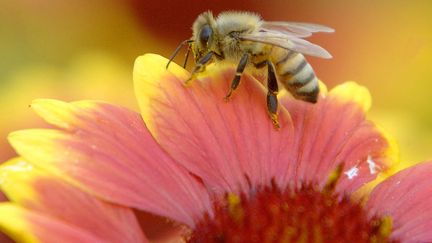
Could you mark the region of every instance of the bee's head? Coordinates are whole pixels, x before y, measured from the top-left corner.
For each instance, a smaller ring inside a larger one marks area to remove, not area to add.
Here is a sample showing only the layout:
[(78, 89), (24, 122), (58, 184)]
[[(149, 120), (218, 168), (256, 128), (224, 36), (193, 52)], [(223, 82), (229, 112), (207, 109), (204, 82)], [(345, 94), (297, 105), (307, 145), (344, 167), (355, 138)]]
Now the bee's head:
[(215, 19), (210, 11), (208, 11), (198, 16), (194, 23), (192, 27), (193, 33), (193, 38), (192, 36), (193, 44), (193, 48), (192, 48), (196, 60), (200, 59), (204, 55), (211, 51), (217, 51), (217, 43), (216, 36), (217, 32)]

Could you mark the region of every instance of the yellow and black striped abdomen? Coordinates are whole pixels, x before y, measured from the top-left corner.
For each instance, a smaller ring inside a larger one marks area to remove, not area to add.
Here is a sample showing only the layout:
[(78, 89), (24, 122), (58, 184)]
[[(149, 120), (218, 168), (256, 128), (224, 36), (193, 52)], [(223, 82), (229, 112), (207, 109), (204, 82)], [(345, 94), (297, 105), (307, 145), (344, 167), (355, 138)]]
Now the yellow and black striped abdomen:
[(308, 102), (315, 103), (317, 100), (319, 92), (319, 87), (318, 80), (310, 64), (306, 60), (302, 54), (288, 50), (276, 48), (272, 52), (272, 56), (273, 62), (275, 66), (279, 82), (283, 84), (285, 87), (295, 98), (303, 100)]

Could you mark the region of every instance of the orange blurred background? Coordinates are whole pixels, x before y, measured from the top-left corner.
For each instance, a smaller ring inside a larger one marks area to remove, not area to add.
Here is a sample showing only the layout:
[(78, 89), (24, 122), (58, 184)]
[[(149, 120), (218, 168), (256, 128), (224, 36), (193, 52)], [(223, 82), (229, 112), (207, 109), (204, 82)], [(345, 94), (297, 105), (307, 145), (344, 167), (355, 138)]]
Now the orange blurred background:
[(0, 162), (14, 156), (14, 152), (7, 143), (6, 137), (9, 132), (19, 129), (44, 126), (41, 120), (35, 116), (28, 106), (34, 98), (56, 98), (64, 100), (97, 99), (104, 100), (138, 110), (133, 93), (131, 75), (134, 59), (144, 53), (151, 52), (169, 56), (180, 41), (190, 37), (190, 26), (198, 14), (207, 10), (217, 13), (223, 10), (248, 10), (260, 13), (267, 20), (285, 20), (310, 22), (328, 25), (336, 29), (335, 34), (322, 34), (312, 37), (312, 41), (326, 48), (335, 57), (330, 60), (309, 58), (318, 76), (331, 87), (344, 81), (353, 80), (368, 87), (372, 94), (374, 102), (370, 117), (396, 138), (400, 145), (402, 161), (413, 163), (432, 158), (432, 109), (430, 103), (432, 84), (432, 2), (425, 0), (405, 1), (401, 0), (371, 1), (360, 0), (346, 1), (339, 0), (317, 1), (296, 0), (292, 1), (219, 1), (207, 2), (195, 0), (190, 1), (104, 0), (66, 0), (62, 1), (46, 0), (18, 0), (0, 2)]

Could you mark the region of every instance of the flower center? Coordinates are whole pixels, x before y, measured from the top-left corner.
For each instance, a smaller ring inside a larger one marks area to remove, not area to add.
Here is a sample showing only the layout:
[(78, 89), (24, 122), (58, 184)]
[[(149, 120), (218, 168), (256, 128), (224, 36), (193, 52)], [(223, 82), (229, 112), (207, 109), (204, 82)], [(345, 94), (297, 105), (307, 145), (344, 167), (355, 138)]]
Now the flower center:
[(331, 190), (320, 190), (312, 185), (304, 185), (299, 189), (287, 188), (283, 190), (274, 184), (270, 186), (261, 188), (247, 194), (243, 193), (239, 195), (228, 194), (221, 200), (214, 202), (213, 216), (205, 215), (197, 224), (195, 229), (188, 238), (188, 242), (351, 242), (390, 242), (389, 237), (391, 230), (391, 220), (387, 217), (368, 217), (365, 210), (359, 203), (339, 195)]

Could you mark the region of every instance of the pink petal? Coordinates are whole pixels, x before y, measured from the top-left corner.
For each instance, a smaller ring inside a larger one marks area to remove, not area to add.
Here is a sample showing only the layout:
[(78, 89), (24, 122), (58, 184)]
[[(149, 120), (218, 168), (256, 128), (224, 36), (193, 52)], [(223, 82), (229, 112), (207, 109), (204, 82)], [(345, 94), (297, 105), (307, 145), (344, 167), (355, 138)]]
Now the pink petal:
[(28, 161), (62, 176), (67, 180), (85, 190), (106, 200), (123, 205), (137, 208), (168, 217), (193, 226), (193, 219), (208, 208), (209, 202), (208, 195), (203, 187), (191, 177), (187, 171), (180, 167), (161, 149), (148, 132), (139, 114), (120, 107), (98, 102), (88, 102), (67, 103), (50, 100), (38, 100), (32, 106), (45, 120), (65, 130), (51, 130), (45, 129), (22, 131), (12, 133), (9, 138), (16, 151)]
[(0, 203), (0, 227), (18, 242), (27, 242), (60, 243), (74, 243), (78, 242), (83, 243), (106, 243), (108, 242), (92, 235), (78, 227), (66, 223), (38, 212), (26, 209), (10, 203)]
[(367, 203), (365, 208), (369, 209), (370, 215), (387, 215), (391, 217), (393, 221), (393, 229), (391, 237), (402, 242), (432, 242), (432, 173), (432, 162), (425, 162), (404, 170), (390, 177), (380, 184), (373, 190)]
[[(389, 146), (385, 137), (371, 122), (366, 120), (364, 108), (369, 102), (366, 94), (363, 102), (359, 95), (343, 96), (339, 90), (346, 89), (353, 93), (360, 92), (361, 87), (353, 83), (345, 83), (335, 92), (331, 91), (326, 97), (320, 97), (318, 104), (310, 104), (287, 97), (283, 97), (282, 102), (290, 113), (292, 118), (295, 130), (294, 146), (290, 148), (289, 166), (283, 171), (287, 171), (285, 181), (316, 181), (324, 184), (332, 170), (339, 164), (344, 163), (344, 173), (336, 189), (348, 192), (354, 191), (364, 184), (374, 179), (379, 172), (386, 169), (389, 162), (387, 158)], [(352, 86), (347, 88), (342, 86)]]
[(164, 69), (168, 60), (158, 56), (149, 54), (138, 58), (135, 64), (134, 76), (135, 88), (144, 119), (154, 137), (170, 154), (186, 168), (203, 179), (210, 189), (218, 192), (235, 191), (239, 189), (249, 189), (250, 185), (264, 184), (269, 183), (276, 173), (280, 163), (286, 163), (289, 151), (287, 150), (292, 132), (292, 128), (289, 116), (283, 108), (279, 111), (280, 131), (275, 130), (267, 114), (266, 103), (266, 92), (263, 86), (251, 76), (244, 74), (241, 79), (241, 83), (228, 102), (223, 101), (234, 75), (234, 70), (217, 67), (209, 67), (207, 71), (199, 76), (199, 80), (194, 80), (189, 88), (182, 85), (189, 75), (182, 69), (174, 64), (170, 65), (170, 70)]
[(39, 212), (65, 222), (108, 242), (133, 242), (137, 243), (145, 241), (137, 220), (134, 213), (131, 209), (105, 202), (78, 189), (67, 183), (60, 178), (47, 173), (27, 163), (21, 159), (17, 158), (5, 163), (0, 167), (1, 183), (2, 190), (7, 194), (10, 200), (28, 209)]

